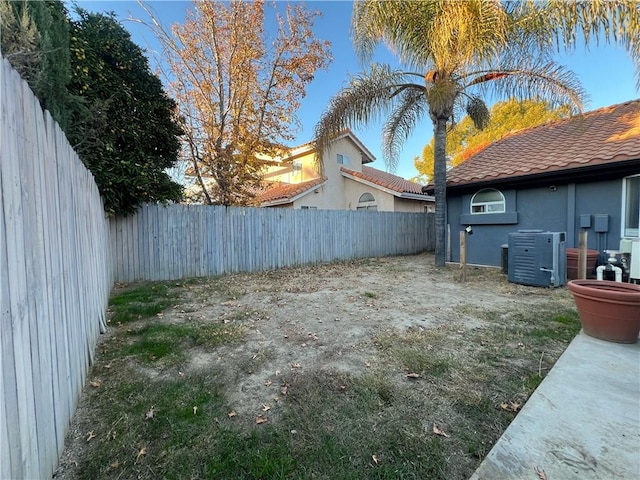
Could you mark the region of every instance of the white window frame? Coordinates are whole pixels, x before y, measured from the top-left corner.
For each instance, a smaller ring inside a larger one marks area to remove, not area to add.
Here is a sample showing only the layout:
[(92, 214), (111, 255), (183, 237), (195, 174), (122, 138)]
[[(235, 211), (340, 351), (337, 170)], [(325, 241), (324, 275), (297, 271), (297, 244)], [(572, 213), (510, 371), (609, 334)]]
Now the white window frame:
[[(356, 210), (362, 210), (377, 211), (378, 207), (376, 203), (375, 196), (369, 192), (365, 192), (359, 196), (358, 206), (356, 206)], [(366, 195), (371, 196), (371, 200), (361, 200)]]
[[(497, 189), (489, 188), (484, 189), (480, 190), (473, 195), (470, 202), (470, 213), (474, 215), (494, 214), (499, 213), (505, 213), (506, 209), (506, 201), (503, 193)], [(476, 202), (475, 200), (478, 195), (482, 193), (487, 191), (491, 191), (496, 192), (500, 195), (501, 201)], [(474, 211), (474, 207), (478, 207), (482, 208), (482, 211)], [(501, 206), (501, 209), (493, 209), (497, 206)]]
[[(636, 238), (640, 237), (640, 208), (638, 214), (638, 221), (639, 227), (635, 228), (627, 228), (626, 221), (627, 223), (627, 205), (631, 199), (627, 198), (628, 192), (628, 187), (627, 186), (633, 177), (634, 178), (640, 179), (640, 175), (632, 175), (623, 179), (622, 190), (622, 196), (621, 227), (621, 237), (632, 238)], [(640, 198), (638, 198), (638, 202), (640, 202)]]

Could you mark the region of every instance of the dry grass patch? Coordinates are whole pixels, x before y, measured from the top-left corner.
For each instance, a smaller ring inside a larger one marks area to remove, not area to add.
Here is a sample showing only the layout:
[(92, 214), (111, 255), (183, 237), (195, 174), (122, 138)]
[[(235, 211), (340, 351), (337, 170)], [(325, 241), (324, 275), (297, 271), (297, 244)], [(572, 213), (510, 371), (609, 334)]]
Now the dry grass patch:
[(457, 268), (435, 269), (431, 255), (377, 259), (216, 278), (146, 284), (115, 290), (111, 309), (129, 320), (113, 322), (101, 344), (69, 436), (57, 479), (137, 478), (306, 479), (393, 479), (402, 478), (465, 479), (469, 477), (580, 328), (569, 292), (511, 285), (496, 270), (470, 269), (468, 283), (459, 284)]

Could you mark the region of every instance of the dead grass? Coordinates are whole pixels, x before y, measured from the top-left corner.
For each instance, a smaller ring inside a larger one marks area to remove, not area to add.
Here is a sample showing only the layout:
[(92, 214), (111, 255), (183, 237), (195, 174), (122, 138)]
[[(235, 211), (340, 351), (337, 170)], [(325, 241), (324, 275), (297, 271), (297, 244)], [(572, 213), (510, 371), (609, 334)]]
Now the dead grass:
[[(367, 479), (402, 478), (465, 479), (469, 477), (580, 328), (572, 301), (565, 289), (547, 290), (508, 284), (496, 270), (470, 269), (466, 285), (457, 282), (457, 268), (434, 269), (431, 254), (359, 261), (246, 275), (134, 286), (116, 290), (113, 303), (128, 321), (113, 325), (102, 340), (67, 441), (67, 446), (56, 479), (136, 478), (141, 479), (172, 478), (268, 479), (285, 478)], [(127, 312), (127, 305), (143, 312), (150, 303), (149, 315)], [(127, 292), (127, 303), (117, 295)]]

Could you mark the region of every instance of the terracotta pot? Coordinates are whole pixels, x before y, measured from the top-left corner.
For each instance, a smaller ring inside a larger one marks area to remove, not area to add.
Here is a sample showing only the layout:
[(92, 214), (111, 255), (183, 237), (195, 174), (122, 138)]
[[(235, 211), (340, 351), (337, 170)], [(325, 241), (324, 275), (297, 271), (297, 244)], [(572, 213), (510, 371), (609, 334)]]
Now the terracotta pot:
[[(567, 266), (567, 280), (578, 279), (578, 266), (579, 248), (566, 248)], [(593, 278), (595, 277), (593, 273), (600, 255), (598, 250), (587, 250), (587, 270), (586, 272), (587, 278)]]
[(572, 280), (568, 282), (568, 286), (574, 298), (578, 312), (585, 334), (604, 340), (621, 343), (636, 343), (640, 330), (640, 285), (603, 280)]

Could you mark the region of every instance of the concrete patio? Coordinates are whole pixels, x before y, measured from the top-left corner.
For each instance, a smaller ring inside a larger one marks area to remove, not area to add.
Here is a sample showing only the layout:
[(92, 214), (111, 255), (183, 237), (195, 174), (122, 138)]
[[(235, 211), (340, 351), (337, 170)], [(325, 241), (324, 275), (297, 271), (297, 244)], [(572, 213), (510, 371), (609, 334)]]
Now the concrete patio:
[(640, 343), (628, 345), (608, 342), (590, 337), (581, 332), (575, 338), (473, 475), (470, 480), (489, 480), (512, 479), (585, 480), (640, 479)]

